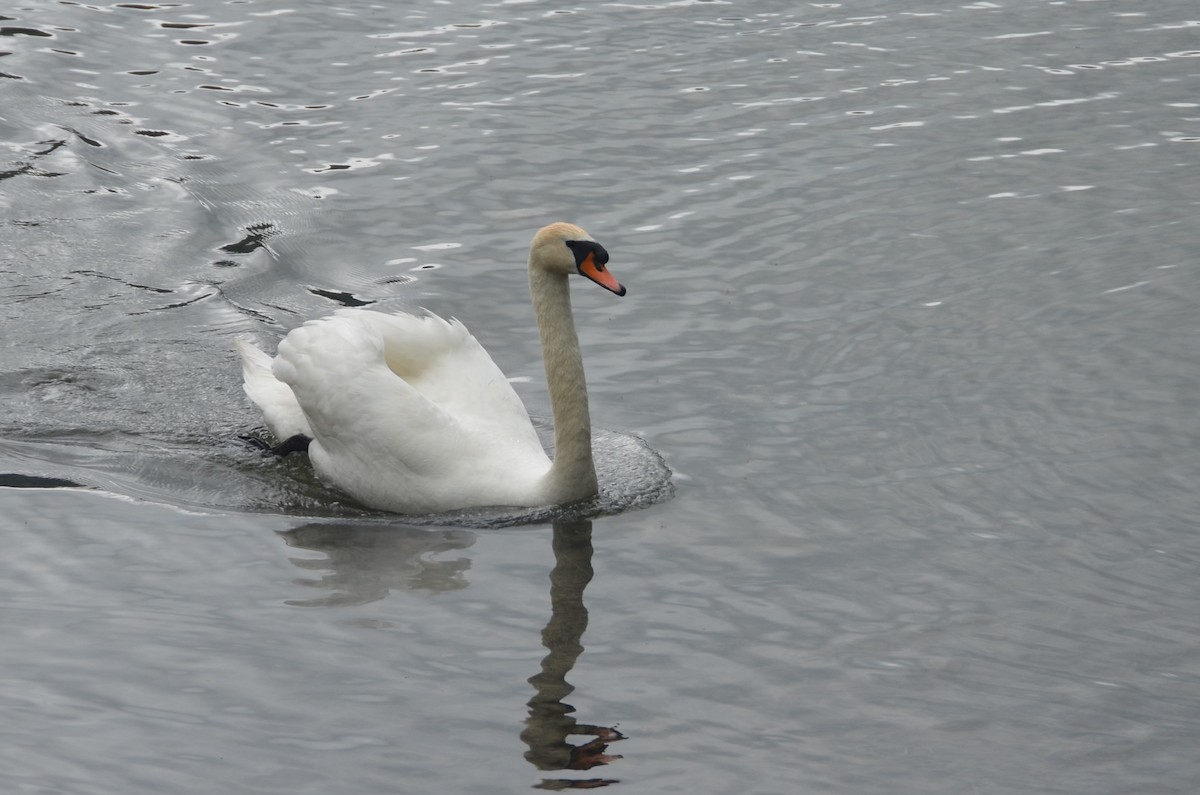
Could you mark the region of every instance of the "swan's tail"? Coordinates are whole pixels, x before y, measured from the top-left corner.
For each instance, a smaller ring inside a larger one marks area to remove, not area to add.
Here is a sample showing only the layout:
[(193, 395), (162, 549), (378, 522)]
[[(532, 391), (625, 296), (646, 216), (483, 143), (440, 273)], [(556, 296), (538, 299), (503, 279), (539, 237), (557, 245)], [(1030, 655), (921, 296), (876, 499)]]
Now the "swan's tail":
[(272, 372), (273, 358), (245, 340), (236, 339), (233, 344), (241, 357), (245, 392), (260, 409), (268, 427), (277, 438), (284, 441), (299, 433), (312, 438), (312, 431), (290, 387), (277, 379)]

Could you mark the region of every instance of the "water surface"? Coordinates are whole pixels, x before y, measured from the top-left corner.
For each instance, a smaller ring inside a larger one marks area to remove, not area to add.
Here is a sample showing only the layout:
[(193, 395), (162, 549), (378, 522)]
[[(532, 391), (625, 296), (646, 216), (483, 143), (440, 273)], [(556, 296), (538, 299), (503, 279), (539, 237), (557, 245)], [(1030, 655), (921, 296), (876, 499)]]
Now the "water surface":
[[(1198, 777), (1200, 561), (1200, 343), (1195, 245), (1200, 59), (1192, 3), (683, 3), (574, 5), (463, 1), (410, 10), (369, 3), (67, 4), (28, 0), (0, 19), (0, 207), (0, 472), (92, 486), (93, 491), (4, 489), (5, 742), (0, 771), (10, 792), (505, 792), (584, 781), (642, 792), (1190, 793)], [(357, 511), (313, 480), (301, 461), (265, 461), (236, 440), (260, 422), (240, 392), (232, 338), (273, 345), (287, 329), (349, 303), (456, 315), (486, 344), (536, 416), (549, 413), (522, 270), (530, 233), (557, 218), (579, 221), (605, 245), (628, 296), (575, 291), (596, 423), (643, 439), (675, 470), (675, 497), (639, 511), (521, 528), (430, 527)]]

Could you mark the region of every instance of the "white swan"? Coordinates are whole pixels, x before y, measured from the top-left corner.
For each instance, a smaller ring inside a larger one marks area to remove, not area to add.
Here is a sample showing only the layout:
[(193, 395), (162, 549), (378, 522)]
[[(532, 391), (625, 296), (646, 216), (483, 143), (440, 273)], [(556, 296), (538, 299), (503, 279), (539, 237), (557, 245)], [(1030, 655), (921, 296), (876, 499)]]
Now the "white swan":
[(307, 441), (311, 462), (318, 475), (368, 507), (403, 513), (428, 513), (479, 506), (535, 506), (566, 503), (597, 495), (598, 487), (592, 456), (590, 419), (582, 359), (570, 305), (568, 274), (579, 273), (619, 296), (626, 291), (607, 270), (608, 252), (580, 227), (557, 222), (537, 231), (529, 253), (529, 283), (540, 336), (554, 422), (554, 462), (544, 452), (523, 404), (491, 357), (461, 323), (431, 315), (388, 314), (360, 309), (344, 309), (294, 329), (283, 340), (274, 359), (243, 340), (236, 341), (243, 362), (244, 390), (262, 411), (267, 426), (278, 439)]

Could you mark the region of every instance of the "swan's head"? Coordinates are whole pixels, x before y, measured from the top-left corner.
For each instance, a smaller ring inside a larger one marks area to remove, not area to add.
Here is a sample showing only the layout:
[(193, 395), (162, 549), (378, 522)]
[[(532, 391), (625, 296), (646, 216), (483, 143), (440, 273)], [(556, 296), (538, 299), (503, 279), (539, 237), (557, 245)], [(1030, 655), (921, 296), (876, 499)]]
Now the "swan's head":
[(608, 252), (579, 226), (559, 221), (540, 229), (533, 239), (530, 254), (530, 269), (537, 268), (547, 272), (567, 275), (575, 273), (582, 275), (619, 296), (625, 295), (626, 290), (607, 269)]

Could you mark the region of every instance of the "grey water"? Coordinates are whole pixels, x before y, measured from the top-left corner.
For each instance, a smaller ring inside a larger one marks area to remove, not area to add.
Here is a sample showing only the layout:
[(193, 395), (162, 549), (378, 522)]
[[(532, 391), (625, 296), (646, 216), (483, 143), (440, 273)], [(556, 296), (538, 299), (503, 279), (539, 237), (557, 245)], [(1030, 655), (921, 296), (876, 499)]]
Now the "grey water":
[[(436, 3), (74, 2), (11, 0), (0, 14), (0, 520), (0, 784), (9, 793), (442, 793), (609, 787), (621, 792), (1193, 794), (1200, 779), (1200, 324), (1196, 223), (1200, 201), (1200, 18), (1192, 1), (798, 2), (747, 0), (585, 4), (468, 0)], [(625, 298), (577, 285), (574, 297), (611, 510), (528, 517), (533, 523), (418, 522), (361, 510), (315, 480), (302, 458), (267, 460), (237, 439), (262, 424), (241, 392), (233, 338), (272, 347), (289, 328), (348, 304), (458, 316), (487, 347), (537, 417), (549, 412), (522, 268), (531, 232), (557, 219), (579, 222), (609, 249)]]

